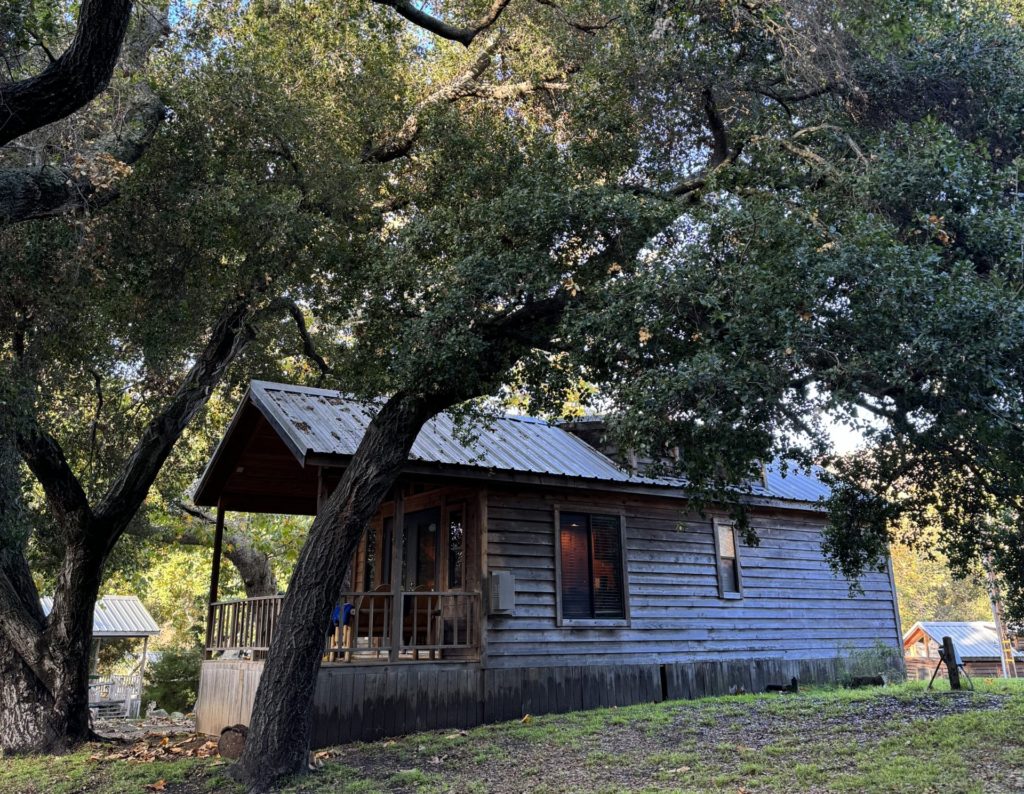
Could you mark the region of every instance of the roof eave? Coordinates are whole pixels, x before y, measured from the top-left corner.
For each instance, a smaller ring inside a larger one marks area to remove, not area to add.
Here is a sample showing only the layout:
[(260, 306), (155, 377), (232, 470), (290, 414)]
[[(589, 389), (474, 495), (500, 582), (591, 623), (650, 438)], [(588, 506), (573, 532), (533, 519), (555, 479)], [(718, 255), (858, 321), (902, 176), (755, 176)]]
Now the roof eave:
[(212, 486), (211, 480), (219, 467), (225, 451), (247, 408), (251, 405), (265, 418), (288, 449), (296, 458), (300, 466), (305, 467), (310, 450), (302, 448), (295, 438), (279, 420), (272, 408), (265, 394), (266, 381), (252, 380), (245, 392), (215, 450), (201, 476), (192, 501), (195, 505), (203, 507), (216, 507), (219, 495), (211, 492)]
[[(665, 497), (673, 499), (688, 500), (692, 498), (682, 487), (669, 484), (643, 483), (568, 476), (548, 473), (514, 471), (425, 461), (409, 460), (401, 471), (406, 475), (431, 475), (490, 482), (594, 490), (606, 492)], [(740, 495), (740, 502), (753, 507), (772, 508), (819, 513), (826, 513), (827, 509), (820, 503), (752, 495)], [(349, 464), (353, 456), (309, 452), (305, 461), (310, 465), (343, 468)]]
[(198, 506), (209, 507), (215, 507), (217, 503), (217, 498), (207, 492), (210, 487), (210, 481), (220, 462), (230, 438), (235, 430), (251, 400), (251, 385), (246, 390), (227, 427), (216, 447), (200, 478), (192, 499), (193, 503)]

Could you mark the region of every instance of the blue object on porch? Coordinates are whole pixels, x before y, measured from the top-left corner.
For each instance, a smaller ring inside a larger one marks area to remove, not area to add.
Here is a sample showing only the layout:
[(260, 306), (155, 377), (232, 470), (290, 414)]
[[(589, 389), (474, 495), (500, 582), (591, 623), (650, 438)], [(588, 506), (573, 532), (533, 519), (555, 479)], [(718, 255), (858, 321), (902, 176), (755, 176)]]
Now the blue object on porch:
[(352, 603), (345, 603), (342, 607), (341, 620), (341, 624), (346, 626), (350, 624), (351, 616), (354, 606)]
[(336, 604), (333, 608), (331, 616), (331, 622), (333, 626), (338, 626), (340, 623), (340, 605)]

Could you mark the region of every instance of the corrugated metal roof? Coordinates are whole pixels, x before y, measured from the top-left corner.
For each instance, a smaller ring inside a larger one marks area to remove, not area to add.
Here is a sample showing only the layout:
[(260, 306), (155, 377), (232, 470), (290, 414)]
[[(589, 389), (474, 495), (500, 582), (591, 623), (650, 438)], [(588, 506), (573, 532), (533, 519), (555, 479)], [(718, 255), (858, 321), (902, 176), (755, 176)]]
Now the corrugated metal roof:
[[(457, 435), (455, 421), (447, 413), (428, 420), (411, 449), (410, 460), (431, 463), (617, 483), (676, 488), (686, 487), (683, 479), (667, 477), (652, 478), (632, 475), (574, 434), (534, 417), (504, 415), (468, 430), (471, 440)], [(309, 455), (352, 456), (378, 407), (375, 403), (354, 400), (336, 391), (253, 380), (249, 396), (302, 461)], [(814, 474), (790, 466), (786, 472), (779, 463), (766, 467), (766, 483), (754, 482), (747, 489), (751, 495), (766, 498), (813, 503), (829, 495), (828, 487)]]
[[(994, 623), (981, 621), (969, 622), (945, 622), (925, 621), (915, 623), (904, 637), (904, 641), (908, 640), (919, 628), (937, 643), (941, 644), (944, 636), (949, 636), (953, 639), (957, 652), (963, 661), (998, 660), (1002, 657)], [(1016, 659), (1024, 659), (1024, 653), (1015, 652)]]
[[(130, 637), (153, 636), (160, 634), (160, 628), (141, 602), (136, 596), (123, 596), (109, 595), (98, 599), (94, 610), (93, 637)], [(52, 597), (45, 596), (40, 599), (44, 613), (48, 616), (52, 608)]]

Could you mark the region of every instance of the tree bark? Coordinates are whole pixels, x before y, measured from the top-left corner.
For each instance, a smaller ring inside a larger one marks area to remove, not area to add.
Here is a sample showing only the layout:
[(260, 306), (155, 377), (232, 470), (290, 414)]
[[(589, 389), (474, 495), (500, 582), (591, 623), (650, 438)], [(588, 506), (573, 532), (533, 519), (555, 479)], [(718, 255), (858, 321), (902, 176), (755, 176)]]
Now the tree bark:
[(23, 551), (27, 535), (18, 516), (20, 509), (20, 476), (13, 455), (14, 441), (8, 436), (0, 440), (0, 611), (0, 666), (5, 677), (0, 680), (0, 746), (7, 752), (51, 752), (70, 748), (89, 737), (88, 672), (94, 610), (106, 557), (135, 514), (181, 433), (252, 337), (252, 296), (231, 303), (212, 330), (209, 340), (170, 401), (145, 429), (134, 451), (98, 507), (94, 511), (56, 440), (39, 427), (31, 414), (11, 418), (18, 452), (44, 490), (50, 515), (66, 549), (57, 578), (52, 612), (44, 619)]
[(35, 648), (43, 634), (45, 619), (24, 553), (24, 546), (28, 533), (27, 512), (23, 504), (18, 452), (11, 437), (0, 437), (0, 620), (6, 619), (10, 627), (7, 633), (0, 633), (0, 745), (10, 752), (24, 752), (35, 749), (54, 747), (67, 732), (60, 723), (51, 693), (43, 681), (42, 650)]
[[(59, 162), (0, 168), (0, 226), (100, 207), (116, 199), (119, 192), (115, 183), (112, 187), (102, 175), (136, 163), (148, 149), (167, 112), (160, 98), (144, 79), (134, 79), (129, 86), (129, 94), (118, 100), (126, 108), (107, 133), (97, 135), (88, 124), (82, 131), (84, 142), (77, 150), (75, 159), (67, 155)], [(137, 15), (120, 62), (120, 72), (132, 77), (144, 67), (150, 51), (171, 31), (166, 15), (150, 9)], [(0, 98), (7, 88), (0, 86)]]
[(36, 76), (12, 83), (0, 85), (0, 146), (26, 133), (66, 117), (89, 102), (107, 87), (118, 59), (131, 14), (132, 0), (85, 0), (81, 5), (76, 35), (68, 49), (42, 72)]
[(294, 572), (259, 685), (248, 738), (238, 768), (239, 776), (251, 790), (262, 791), (284, 776), (306, 770), (312, 717), (310, 708), (331, 611), (342, 585), (345, 569), (339, 562), (353, 555), (361, 534), (397, 478), (420, 429), (431, 416), (449, 406), (444, 399), (431, 399), (399, 393), (389, 400), (371, 422), (343, 478), (314, 521)]
[(330, 618), (350, 559), (366, 526), (397, 479), (420, 430), (429, 418), (476, 395), (489, 392), (525, 351), (548, 344), (567, 306), (568, 294), (561, 292), (543, 299), (526, 302), (520, 309), (475, 324), (482, 346), (465, 364), (465, 372), (474, 374), (450, 390), (419, 394), (400, 392), (390, 398), (371, 421), (341, 481), (315, 518), (294, 570), (256, 694), (246, 747), (234, 772), (252, 792), (266, 791), (282, 777), (307, 770), (313, 696)]
[[(95, 209), (112, 201), (119, 195), (116, 188), (97, 189), (90, 169), (79, 169), (72, 163), (8, 168), (0, 168), (0, 226), (31, 220), (52, 217), (88, 208)], [(131, 165), (139, 160), (152, 141), (167, 112), (159, 98), (148, 86), (140, 85), (136, 90), (136, 98), (116, 132), (100, 141), (85, 155), (90, 158), (102, 156), (122, 165)]]

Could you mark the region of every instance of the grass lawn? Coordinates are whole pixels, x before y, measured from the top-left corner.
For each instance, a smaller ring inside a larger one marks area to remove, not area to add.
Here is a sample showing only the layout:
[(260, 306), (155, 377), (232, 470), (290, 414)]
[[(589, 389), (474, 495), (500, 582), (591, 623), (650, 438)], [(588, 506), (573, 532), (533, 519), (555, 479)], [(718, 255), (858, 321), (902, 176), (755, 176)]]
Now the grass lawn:
[[(463, 731), (436, 731), (377, 743), (348, 745), (326, 751), (323, 768), (280, 789), (289, 792), (368, 794), (372, 792), (727, 792), (995, 792), (1024, 791), (1024, 681), (979, 681), (977, 693), (928, 693), (918, 683), (868, 690), (814, 690), (795, 695), (745, 695), (546, 716)], [(24, 794), (126, 794), (156, 790), (186, 794), (239, 791), (227, 776), (228, 763), (218, 758), (144, 762), (89, 760), (106, 749), (91, 745), (69, 756), (5, 759), (0, 762), (0, 791)]]

